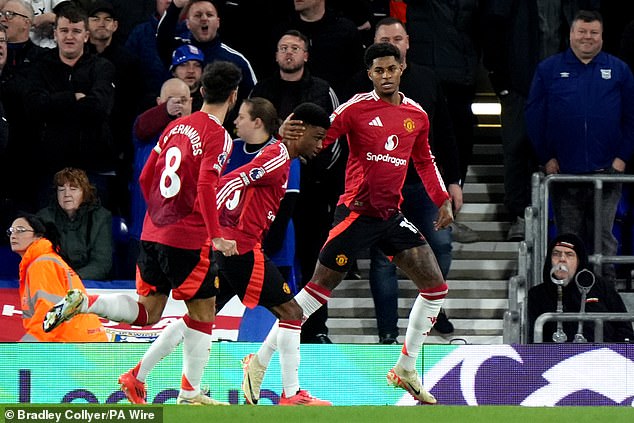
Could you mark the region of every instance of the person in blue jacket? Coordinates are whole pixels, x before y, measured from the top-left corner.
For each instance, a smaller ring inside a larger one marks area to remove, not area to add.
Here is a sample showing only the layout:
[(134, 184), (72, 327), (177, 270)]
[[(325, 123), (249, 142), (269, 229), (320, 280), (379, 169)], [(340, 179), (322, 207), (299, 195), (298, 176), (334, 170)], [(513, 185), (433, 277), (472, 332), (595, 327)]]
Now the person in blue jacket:
[[(534, 76), (526, 107), (527, 130), (539, 162), (546, 174), (572, 174), (576, 175), (622, 173), (634, 150), (634, 78), (627, 64), (616, 57), (602, 51), (603, 20), (599, 12), (581, 10), (575, 15), (570, 31), (570, 48), (546, 59), (539, 64)], [(561, 182), (552, 184), (552, 204), (558, 233), (578, 233), (587, 245), (593, 245), (593, 218), (594, 190), (591, 184)], [(621, 183), (606, 183), (603, 188), (601, 223), (602, 229), (602, 254), (607, 255), (616, 255), (617, 241), (612, 233), (612, 227), (621, 192)], [(604, 275), (613, 277), (614, 267), (609, 265), (604, 267)]]

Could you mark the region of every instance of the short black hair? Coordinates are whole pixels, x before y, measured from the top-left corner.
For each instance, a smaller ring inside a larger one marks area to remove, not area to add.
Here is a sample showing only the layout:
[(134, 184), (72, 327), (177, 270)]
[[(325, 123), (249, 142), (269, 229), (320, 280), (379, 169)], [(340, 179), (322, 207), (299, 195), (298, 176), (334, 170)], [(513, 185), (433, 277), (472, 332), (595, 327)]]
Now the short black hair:
[(40, 217), (34, 214), (22, 211), (21, 211), (16, 214), (16, 219), (21, 218), (25, 219), (33, 229), (34, 235), (48, 239), (51, 243), (55, 252), (60, 254), (61, 248), (61, 236), (59, 230), (53, 222), (44, 220)]
[(237, 89), (242, 79), (242, 72), (235, 64), (225, 61), (216, 61), (207, 65), (204, 69), (201, 79), (201, 83), (204, 90), (204, 102), (208, 104), (219, 104), (225, 102), (232, 92)]
[(379, 20), (375, 25), (375, 33), (379, 27), (383, 26), (387, 26), (397, 24), (401, 25), (405, 30), (405, 25), (401, 20), (394, 17), (388, 16)]
[(328, 114), (323, 107), (311, 102), (305, 102), (297, 106), (293, 111), (293, 119), (301, 120), (304, 124), (319, 127), (326, 129), (330, 128), (330, 119)]
[(63, 2), (59, 4), (59, 8), (55, 8), (55, 26), (57, 26), (60, 18), (65, 18), (71, 23), (75, 23), (84, 22), (86, 31), (88, 28), (88, 15), (84, 9), (73, 3), (69, 2)]
[[(306, 35), (299, 31), (294, 29), (290, 29), (285, 32), (280, 38), (280, 39), (284, 36), (292, 36), (300, 38), (304, 43), (305, 45), (305, 49), (308, 50), (310, 46), (310, 41), (308, 37)], [(279, 38), (278, 41), (279, 43)]]
[(365, 54), (364, 59), (367, 69), (370, 69), (375, 58), (386, 57), (393, 56), (399, 63), (401, 60), (401, 55), (399, 49), (390, 43), (376, 43), (369, 46), (366, 50)]
[(573, 22), (579, 20), (587, 23), (597, 21), (603, 26), (603, 18), (599, 11), (593, 10), (579, 10), (574, 17)]

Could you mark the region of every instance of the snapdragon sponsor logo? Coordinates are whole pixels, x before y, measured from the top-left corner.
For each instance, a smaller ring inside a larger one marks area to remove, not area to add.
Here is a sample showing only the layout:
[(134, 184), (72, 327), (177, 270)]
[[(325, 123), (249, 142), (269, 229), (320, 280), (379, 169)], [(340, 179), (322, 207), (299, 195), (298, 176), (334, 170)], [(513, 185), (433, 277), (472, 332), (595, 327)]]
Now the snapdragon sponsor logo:
[(387, 153), (385, 154), (374, 154), (370, 152), (366, 152), (366, 158), (368, 161), (379, 162), (385, 162), (390, 163), (396, 166), (396, 167), (403, 166), (407, 165), (407, 161), (401, 158), (395, 157)]

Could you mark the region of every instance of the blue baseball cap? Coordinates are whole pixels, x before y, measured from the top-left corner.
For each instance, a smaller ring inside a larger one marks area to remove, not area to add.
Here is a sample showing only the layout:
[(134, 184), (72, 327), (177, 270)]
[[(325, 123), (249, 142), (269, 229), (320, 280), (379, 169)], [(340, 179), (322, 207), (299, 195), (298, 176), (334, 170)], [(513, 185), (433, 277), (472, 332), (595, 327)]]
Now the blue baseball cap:
[(204, 62), (204, 55), (200, 49), (195, 46), (189, 44), (185, 44), (175, 49), (172, 55), (172, 63), (170, 68), (170, 72), (172, 72), (176, 66), (192, 60), (199, 61), (202, 65)]

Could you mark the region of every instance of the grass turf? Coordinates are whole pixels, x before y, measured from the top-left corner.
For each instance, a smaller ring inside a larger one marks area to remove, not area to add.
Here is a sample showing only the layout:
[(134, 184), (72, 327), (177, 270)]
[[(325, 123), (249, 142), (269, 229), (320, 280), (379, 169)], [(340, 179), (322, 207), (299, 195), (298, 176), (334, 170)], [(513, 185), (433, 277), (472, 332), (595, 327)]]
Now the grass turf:
[[(296, 423), (311, 422), (330, 422), (339, 421), (349, 423), (363, 423), (408, 421), (449, 422), (485, 423), (498, 422), (520, 422), (591, 423), (604, 422), (617, 423), (634, 422), (634, 407), (554, 407), (550, 408), (509, 406), (433, 406), (411, 407), (382, 406), (292, 407), (266, 406), (248, 406), (208, 407), (165, 405), (163, 409), (163, 423), (193, 423), (215, 421), (246, 422), (292, 422)], [(59, 407), (68, 408), (69, 404), (41, 405), (52, 410)], [(25, 406), (4, 404), (0, 407), (4, 421), (4, 408)], [(87, 406), (83, 404), (74, 404), (71, 408)], [(109, 407), (106, 405), (93, 405), (97, 407)]]

